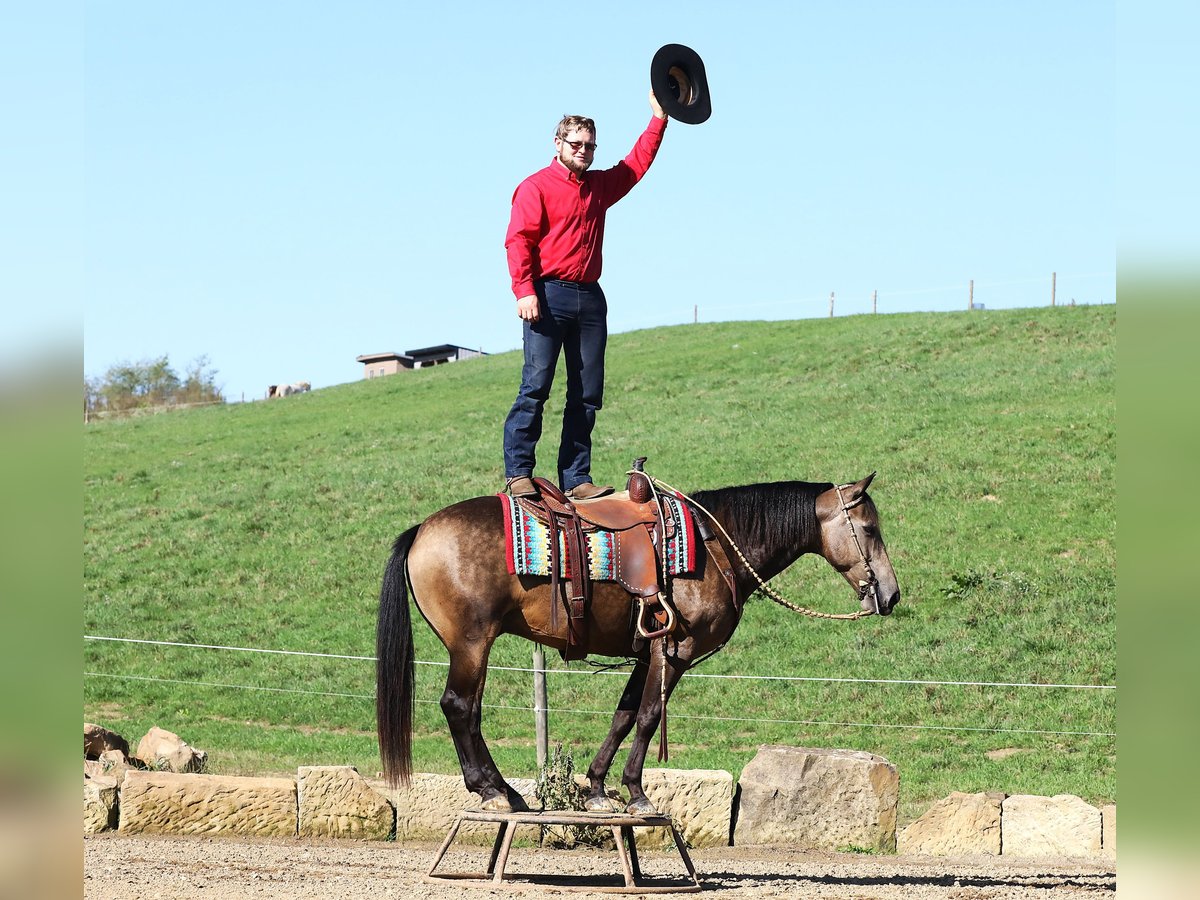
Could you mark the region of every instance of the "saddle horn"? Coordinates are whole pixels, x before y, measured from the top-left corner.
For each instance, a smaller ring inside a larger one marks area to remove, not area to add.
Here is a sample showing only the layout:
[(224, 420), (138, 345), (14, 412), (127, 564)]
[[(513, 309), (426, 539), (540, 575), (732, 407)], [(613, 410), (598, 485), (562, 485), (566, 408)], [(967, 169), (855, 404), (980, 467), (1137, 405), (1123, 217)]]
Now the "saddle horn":
[(647, 457), (640, 457), (635, 459), (627, 481), (627, 489), (630, 499), (638, 503), (646, 503), (651, 499), (653, 492), (648, 477), (644, 473), (644, 465)]

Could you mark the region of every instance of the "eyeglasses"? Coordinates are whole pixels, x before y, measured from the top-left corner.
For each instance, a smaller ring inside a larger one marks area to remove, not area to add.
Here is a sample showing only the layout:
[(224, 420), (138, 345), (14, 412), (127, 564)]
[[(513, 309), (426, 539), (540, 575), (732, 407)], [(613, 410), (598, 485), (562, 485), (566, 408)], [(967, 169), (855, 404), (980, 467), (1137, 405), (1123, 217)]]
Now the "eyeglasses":
[(595, 142), (575, 141), (564, 139), (560, 139), (564, 143), (568, 145), (573, 151), (578, 151), (581, 147), (585, 149), (589, 152), (594, 152), (598, 146)]

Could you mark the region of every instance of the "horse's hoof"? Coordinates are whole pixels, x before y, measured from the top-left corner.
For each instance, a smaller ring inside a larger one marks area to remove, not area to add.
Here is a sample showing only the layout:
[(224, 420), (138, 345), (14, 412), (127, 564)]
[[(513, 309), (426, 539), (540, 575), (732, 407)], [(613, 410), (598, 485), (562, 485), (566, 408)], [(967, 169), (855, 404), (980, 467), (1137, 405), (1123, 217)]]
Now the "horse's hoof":
[(505, 813), (513, 811), (511, 804), (506, 796), (498, 793), (490, 797), (483, 799), (480, 807), (482, 811), (489, 812), (498, 812)]
[(509, 811), (516, 812), (529, 812), (530, 808), (524, 798), (515, 790), (509, 787), (507, 799), (509, 806)]
[(632, 801), (626, 806), (626, 812), (631, 815), (643, 817), (658, 816), (659, 812), (648, 799), (643, 798), (638, 800)]
[(584, 811), (590, 813), (609, 814), (617, 811), (617, 808), (609, 798), (603, 795), (588, 796), (584, 801)]

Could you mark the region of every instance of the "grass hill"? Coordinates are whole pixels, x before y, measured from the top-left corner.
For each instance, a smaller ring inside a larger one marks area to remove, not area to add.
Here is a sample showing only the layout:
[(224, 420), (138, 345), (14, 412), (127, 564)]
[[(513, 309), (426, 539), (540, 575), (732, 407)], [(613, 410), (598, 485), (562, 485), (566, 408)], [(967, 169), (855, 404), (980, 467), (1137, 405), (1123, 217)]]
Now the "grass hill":
[[(730, 644), (698, 672), (814, 680), (685, 678), (671, 703), (672, 766), (740, 770), (763, 743), (853, 748), (879, 753), (900, 766), (904, 819), (953, 790), (1078, 794), (1094, 802), (1115, 800), (1115, 691), (977, 684), (1113, 685), (1116, 681), (1115, 536), (1115, 306), (683, 325), (616, 335), (609, 342), (606, 404), (597, 425), (594, 473), (598, 481), (618, 482), (634, 456), (649, 456), (648, 471), (685, 490), (786, 479), (851, 481), (878, 470), (872, 489), (904, 598), (892, 618), (845, 622), (809, 621), (756, 596)], [(85, 635), (361, 657), (327, 658), (85, 640), (84, 716), (136, 739), (155, 723), (210, 751), (212, 771), (244, 774), (289, 771), (302, 764), (353, 764), (371, 776), (379, 769), (372, 720), (374, 621), (380, 575), (393, 536), (445, 505), (501, 487), (501, 424), (515, 393), (521, 361), (515, 352), (270, 401), (92, 423), (84, 432), (84, 621)], [(551, 734), (586, 762), (606, 732), (623, 680), (577, 663), (550, 678)], [(529, 674), (492, 670), (483, 727), (499, 764), (509, 777), (535, 774)], [(415, 760), (418, 770), (457, 773), (457, 762), (438, 706), (444, 669), (419, 665)], [(835, 613), (855, 608), (845, 584), (821, 559), (805, 557), (773, 583), (795, 602)], [(493, 652), (492, 666), (528, 667), (531, 644), (504, 637)], [(443, 663), (445, 651), (417, 616), (418, 660)], [(842, 678), (969, 682), (951, 686), (823, 681)]]

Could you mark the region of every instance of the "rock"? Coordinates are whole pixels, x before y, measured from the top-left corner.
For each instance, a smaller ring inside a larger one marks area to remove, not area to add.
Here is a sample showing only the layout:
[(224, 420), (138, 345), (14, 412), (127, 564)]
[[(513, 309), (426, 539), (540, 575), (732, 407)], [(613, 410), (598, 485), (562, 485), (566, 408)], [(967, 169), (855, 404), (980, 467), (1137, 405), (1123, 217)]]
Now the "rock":
[(210, 835), (223, 833), (270, 836), (293, 836), (297, 830), (297, 782), (290, 778), (199, 775), (186, 775), (167, 772), (130, 770), (125, 776), (121, 790), (119, 831), (125, 833), (202, 834)]
[(117, 778), (102, 776), (85, 777), (83, 788), (84, 822), (84, 833), (88, 834), (112, 830), (116, 828), (118, 823), (118, 785)]
[(102, 776), (110, 776), (119, 782), (127, 770), (134, 768), (126, 754), (118, 749), (113, 749), (102, 752), (99, 759), (85, 759), (83, 764), (85, 775), (93, 777)]
[(1117, 808), (1115, 804), (1107, 804), (1101, 808), (1102, 824), (1101, 847), (1105, 856), (1115, 859), (1117, 843), (1116, 832), (1116, 814)]
[(353, 766), (305, 766), (298, 769), (298, 834), (302, 837), (345, 837), (385, 841), (394, 831), (395, 812), (385, 797), (372, 788)]
[(899, 834), (898, 852), (942, 856), (977, 853), (997, 856), (1001, 854), (1001, 808), (1006, 795), (1001, 792), (962, 793), (954, 791), (950, 796), (938, 801), (923, 815)]
[(207, 752), (193, 748), (174, 733), (154, 726), (139, 742), (136, 755), (145, 765), (178, 773), (203, 771), (206, 764)]
[[(729, 845), (733, 795), (733, 778), (729, 772), (718, 770), (645, 769), (643, 783), (648, 798), (661, 813), (671, 816), (687, 846), (699, 848)], [(666, 846), (673, 842), (669, 830), (661, 828), (637, 828), (639, 846)]]
[(802, 847), (835, 850), (851, 847), (888, 852), (895, 851), (899, 777), (896, 767), (881, 757), (862, 751), (763, 746), (742, 772), (734, 839), (736, 845), (788, 843)]
[(1080, 798), (1072, 795), (1049, 797), (1030, 795), (1013, 795), (1004, 800), (1002, 807), (1002, 851), (1004, 856), (1035, 858), (1066, 856), (1090, 856), (1098, 854), (1101, 848), (1101, 812)]
[[(460, 811), (480, 809), (480, 797), (466, 789), (461, 775), (414, 773), (408, 787), (392, 788), (382, 783), (372, 783), (373, 787), (390, 801), (396, 812), (396, 840), (443, 840)], [(499, 827), (491, 823), (463, 823), (455, 842), (492, 844)], [(535, 795), (536, 782), (532, 779), (510, 779), (509, 783), (519, 792), (531, 809), (541, 808)], [(536, 826), (518, 828), (516, 839), (528, 838), (536, 843), (540, 837)]]
[(129, 744), (122, 736), (101, 726), (89, 723), (84, 723), (84, 758), (90, 760), (96, 760), (109, 751), (116, 751), (120, 753), (123, 761), (127, 760), (129, 753)]

